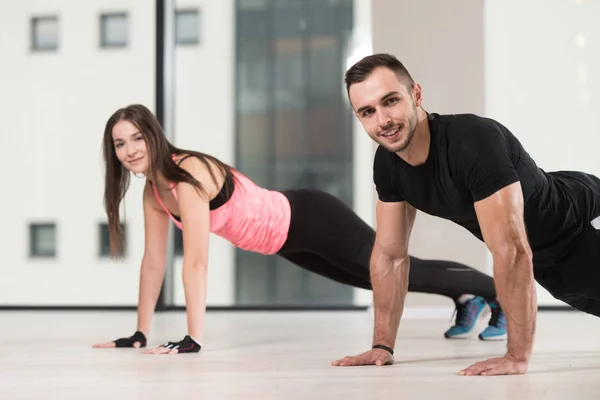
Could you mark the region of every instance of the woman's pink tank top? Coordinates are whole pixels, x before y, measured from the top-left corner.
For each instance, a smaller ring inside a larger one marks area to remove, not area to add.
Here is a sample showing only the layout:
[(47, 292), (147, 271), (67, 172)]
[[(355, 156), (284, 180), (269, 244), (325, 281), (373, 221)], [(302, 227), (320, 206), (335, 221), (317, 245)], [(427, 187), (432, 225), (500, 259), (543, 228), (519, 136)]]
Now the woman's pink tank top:
[[(264, 189), (236, 170), (232, 170), (234, 177), (234, 189), (230, 199), (218, 208), (210, 211), (210, 231), (215, 234), (229, 241), (238, 248), (245, 250), (263, 254), (274, 254), (279, 251), (287, 239), (291, 216), (291, 209), (288, 199), (280, 192)], [(182, 225), (168, 210), (162, 201), (156, 187), (152, 184), (156, 199), (178, 228), (182, 230)], [(175, 185), (170, 182), (172, 193), (178, 199)]]

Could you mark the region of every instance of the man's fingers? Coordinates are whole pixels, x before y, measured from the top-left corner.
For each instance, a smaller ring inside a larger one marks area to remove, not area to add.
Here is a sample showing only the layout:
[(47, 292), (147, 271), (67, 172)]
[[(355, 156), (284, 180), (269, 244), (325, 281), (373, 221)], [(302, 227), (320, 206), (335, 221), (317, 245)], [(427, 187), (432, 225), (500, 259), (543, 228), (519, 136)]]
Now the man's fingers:
[(139, 341), (136, 341), (133, 345), (133, 347), (137, 349), (140, 348), (141, 344)]
[(505, 375), (511, 373), (509, 372), (512, 368), (507, 364), (496, 364), (494, 365), (489, 365), (484, 369), (480, 370), (478, 374), (484, 376)]
[(487, 372), (488, 371), (495, 370), (493, 369), (497, 366), (493, 365), (486, 365), (480, 367), (475, 371), (474, 371), (473, 375), (481, 375)]
[(458, 375), (465, 376), (482, 375), (482, 376), (505, 375), (522, 374), (527, 371), (527, 363), (525, 362), (515, 361), (506, 357), (501, 357), (499, 358), (494, 358), (479, 362), (476, 363), (464, 369), (458, 373)]
[(378, 360), (377, 358), (376, 365), (379, 366), (389, 365), (393, 364), (394, 359), (393, 356), (386, 356), (382, 357), (381, 356)]
[(343, 358), (336, 360), (331, 363), (332, 366), (354, 366), (371, 365), (382, 366), (393, 362), (393, 357), (382, 352), (376, 351), (370, 351), (354, 356), (347, 356)]
[(523, 374), (526, 372), (526, 368), (523, 368), (521, 364), (503, 364), (495, 366), (495, 367), (481, 373), (481, 375), (485, 376), (504, 375), (508, 375)]
[(344, 366), (346, 362), (347, 362), (352, 358), (348, 356), (344, 357), (344, 358), (334, 361), (334, 365), (337, 366)]
[(340, 366), (350, 366), (361, 365), (361, 363), (359, 357), (346, 357), (340, 361)]
[(480, 373), (483, 376), (505, 375), (507, 374), (507, 371), (505, 367), (499, 366), (501, 367), (489, 369)]
[(386, 364), (387, 360), (384, 358), (378, 358), (373, 361), (373, 358), (361, 356), (357, 356), (353, 357), (346, 357), (342, 359), (337, 361), (334, 365), (339, 366), (354, 366), (373, 365), (382, 366)]
[(487, 366), (493, 364), (493, 362), (490, 358), (490, 360), (482, 361), (477, 362), (459, 372), (459, 375), (464, 376), (468, 376), (477, 375), (483, 371), (489, 369)]
[(339, 365), (342, 366), (349, 366), (353, 365), (353, 362), (351, 358), (349, 357), (345, 357), (345, 358), (341, 360)]
[(472, 365), (468, 367), (459, 372), (459, 375), (464, 376), (468, 376), (475, 375), (477, 372), (479, 368), (479, 367), (475, 365)]
[(487, 370), (487, 368), (481, 367), (471, 367), (466, 369), (466, 373), (463, 375), (471, 376), (478, 375), (482, 372), (486, 370)]
[(504, 364), (493, 362), (479, 362), (459, 372), (459, 375), (468, 376), (481, 375), (485, 373), (498, 368), (502, 369)]

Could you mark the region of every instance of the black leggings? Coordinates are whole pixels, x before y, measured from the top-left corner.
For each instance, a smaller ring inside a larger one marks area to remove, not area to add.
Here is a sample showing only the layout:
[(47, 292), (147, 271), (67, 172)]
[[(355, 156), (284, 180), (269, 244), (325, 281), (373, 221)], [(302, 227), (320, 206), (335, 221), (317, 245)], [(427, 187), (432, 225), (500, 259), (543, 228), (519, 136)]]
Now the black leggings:
[[(305, 269), (338, 282), (360, 288), (372, 290), (369, 267), (375, 236), (374, 230), (354, 213), (347, 205), (337, 198), (325, 192), (309, 189), (281, 191), (290, 201), (292, 213), (288, 239), (278, 254), (288, 260)], [(452, 298), (455, 302), (463, 294), (470, 294), (480, 296), (490, 301), (497, 298), (493, 279), (489, 276), (465, 265), (449, 261), (420, 259), (410, 256), (409, 291), (443, 295)]]

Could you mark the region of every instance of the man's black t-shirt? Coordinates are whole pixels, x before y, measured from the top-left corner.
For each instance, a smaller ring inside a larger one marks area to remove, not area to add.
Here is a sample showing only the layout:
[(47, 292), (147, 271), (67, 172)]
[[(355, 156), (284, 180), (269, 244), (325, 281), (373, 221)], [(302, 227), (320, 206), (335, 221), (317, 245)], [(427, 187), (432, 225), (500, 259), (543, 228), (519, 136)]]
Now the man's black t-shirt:
[(571, 249), (577, 237), (600, 211), (598, 200), (600, 189), (597, 178), (581, 173), (568, 171), (547, 173), (538, 167), (513, 134), (505, 127), (494, 120), (470, 114), (442, 115), (432, 113), (427, 116), (431, 135), (429, 154), (425, 163), (414, 167), (381, 146), (377, 149), (374, 162), (374, 179), (379, 199), (384, 202), (395, 202), (406, 201), (417, 209), (434, 216), (450, 220), (464, 227), (479, 239), (483, 240), (474, 207), (474, 203), (515, 182), (520, 181), (524, 199), (524, 219), (536, 266), (550, 265), (557, 261)]

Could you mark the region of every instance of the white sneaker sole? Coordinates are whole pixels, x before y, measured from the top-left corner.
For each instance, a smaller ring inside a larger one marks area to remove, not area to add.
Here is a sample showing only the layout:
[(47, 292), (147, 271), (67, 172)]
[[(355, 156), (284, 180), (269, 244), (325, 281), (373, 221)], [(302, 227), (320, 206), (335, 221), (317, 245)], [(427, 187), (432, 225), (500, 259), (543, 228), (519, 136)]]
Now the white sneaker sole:
[(493, 337), (479, 338), (479, 339), (483, 341), (503, 341), (507, 339), (507, 334), (503, 334), (505, 335), (491, 336)]

